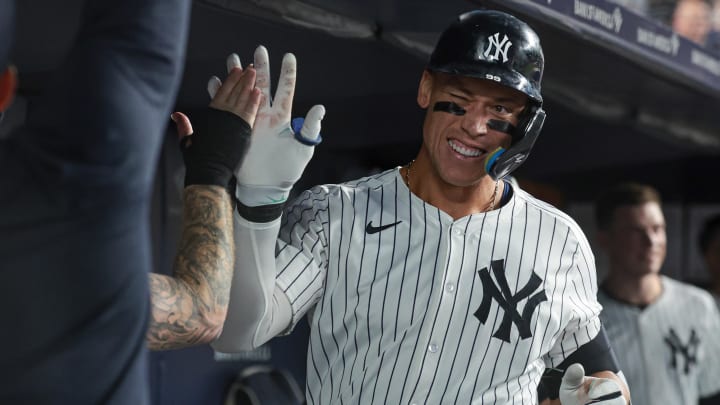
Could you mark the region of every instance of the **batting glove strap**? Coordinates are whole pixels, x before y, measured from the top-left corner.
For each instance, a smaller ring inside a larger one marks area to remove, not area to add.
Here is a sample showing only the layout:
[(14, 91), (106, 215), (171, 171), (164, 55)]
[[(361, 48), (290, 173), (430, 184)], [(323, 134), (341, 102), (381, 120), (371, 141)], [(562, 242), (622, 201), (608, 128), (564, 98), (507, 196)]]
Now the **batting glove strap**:
[(576, 363), (569, 366), (563, 377), (559, 392), (560, 401), (562, 405), (586, 405), (590, 404), (605, 405), (626, 405), (626, 401), (619, 385), (616, 381), (605, 378), (599, 378), (585, 375), (584, 369), (581, 364)]
[(206, 118), (192, 135), (183, 137), (180, 142), (180, 147), (186, 168), (185, 186), (196, 184), (205, 185), (216, 185), (229, 188), (233, 177), (233, 173), (241, 163), (250, 144), (251, 127), (245, 120), (232, 113), (208, 107)]
[(236, 207), (237, 211), (242, 218), (253, 223), (269, 223), (281, 217), (285, 202), (282, 203), (256, 206), (252, 207), (244, 205), (242, 202), (238, 201)]

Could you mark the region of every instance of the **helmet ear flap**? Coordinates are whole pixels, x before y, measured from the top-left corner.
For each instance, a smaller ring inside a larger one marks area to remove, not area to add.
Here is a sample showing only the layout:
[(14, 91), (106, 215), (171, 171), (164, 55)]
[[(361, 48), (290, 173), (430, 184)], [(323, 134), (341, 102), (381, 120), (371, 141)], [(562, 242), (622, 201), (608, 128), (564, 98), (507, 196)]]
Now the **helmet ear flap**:
[(521, 117), (520, 122), (516, 128), (516, 132), (512, 136), (513, 138), (511, 146), (506, 150), (502, 148), (498, 148), (485, 159), (485, 170), (494, 180), (498, 180), (508, 175), (523, 163), (528, 157), (541, 130), (546, 118), (546, 112), (540, 107), (534, 107)]

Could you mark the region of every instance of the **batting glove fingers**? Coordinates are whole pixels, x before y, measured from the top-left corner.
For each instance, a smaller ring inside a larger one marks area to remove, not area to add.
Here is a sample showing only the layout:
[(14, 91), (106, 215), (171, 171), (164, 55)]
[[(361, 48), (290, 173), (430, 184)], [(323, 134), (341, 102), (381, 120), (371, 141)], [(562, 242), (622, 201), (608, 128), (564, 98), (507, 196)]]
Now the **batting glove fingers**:
[(236, 174), (237, 182), (236, 195), (240, 203), (247, 207), (281, 206), (287, 199), (292, 186), (299, 180), (314, 151), (314, 147), (320, 140), (320, 130), (325, 111), (323, 105), (316, 105), (310, 109), (304, 120), (291, 123), (291, 111), (296, 81), (296, 57), (290, 53), (284, 55), (278, 85), (274, 99), (271, 96), (269, 60), (266, 47), (261, 46), (256, 49), (254, 63), (257, 74), (256, 85), (263, 95), (253, 130), (252, 141), (246, 158)]

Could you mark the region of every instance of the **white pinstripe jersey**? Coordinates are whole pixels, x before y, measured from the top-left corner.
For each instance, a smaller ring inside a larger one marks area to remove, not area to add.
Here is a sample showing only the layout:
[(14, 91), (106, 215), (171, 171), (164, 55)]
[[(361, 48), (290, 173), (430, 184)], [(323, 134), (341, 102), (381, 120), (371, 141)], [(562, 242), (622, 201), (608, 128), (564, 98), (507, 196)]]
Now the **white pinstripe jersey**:
[(561, 212), (516, 188), (510, 201), (500, 209), (455, 220), (409, 192), (396, 168), (380, 174), (341, 185), (318, 186), (300, 195), (286, 211), (277, 252), (278, 286), (284, 290), (292, 305), (294, 323), (309, 312), (311, 335), (308, 353), (306, 398), (310, 404), (438, 404), (442, 403), (481, 404), (537, 404), (536, 388), (545, 366), (553, 366), (597, 335), (600, 327), (594, 259), (586, 239), (575, 222)]
[(657, 301), (643, 309), (614, 300), (602, 291), (597, 295), (604, 308), (601, 314), (604, 326), (630, 388), (634, 405), (680, 404), (698, 404), (698, 399), (720, 392), (720, 315), (710, 294), (696, 287), (662, 276), (663, 292)]

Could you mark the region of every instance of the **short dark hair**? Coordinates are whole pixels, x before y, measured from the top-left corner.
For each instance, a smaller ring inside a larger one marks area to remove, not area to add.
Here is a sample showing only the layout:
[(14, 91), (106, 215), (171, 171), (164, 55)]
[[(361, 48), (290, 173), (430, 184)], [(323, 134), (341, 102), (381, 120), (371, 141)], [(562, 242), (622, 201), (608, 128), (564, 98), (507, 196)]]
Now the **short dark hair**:
[(704, 223), (701, 231), (699, 235), (699, 245), (702, 253), (704, 254), (708, 251), (711, 241), (716, 238), (720, 236), (720, 214), (717, 214), (707, 219)]
[(614, 213), (619, 206), (635, 205), (639, 205), (650, 202), (662, 204), (659, 192), (653, 187), (649, 185), (631, 182), (626, 182), (617, 184), (603, 193), (597, 200), (595, 206), (595, 216), (597, 228), (602, 230), (608, 228), (612, 222)]

